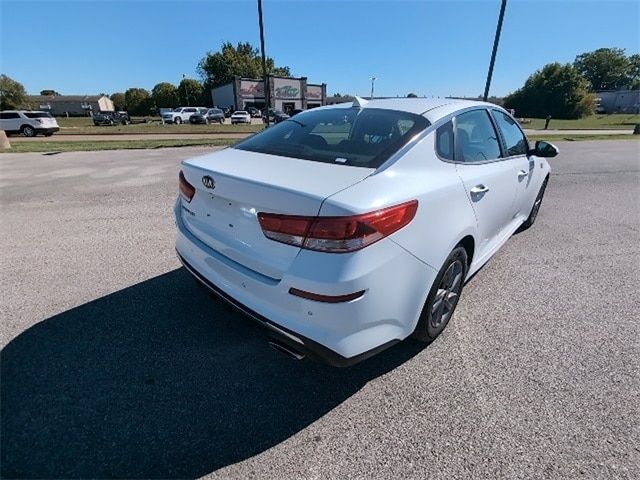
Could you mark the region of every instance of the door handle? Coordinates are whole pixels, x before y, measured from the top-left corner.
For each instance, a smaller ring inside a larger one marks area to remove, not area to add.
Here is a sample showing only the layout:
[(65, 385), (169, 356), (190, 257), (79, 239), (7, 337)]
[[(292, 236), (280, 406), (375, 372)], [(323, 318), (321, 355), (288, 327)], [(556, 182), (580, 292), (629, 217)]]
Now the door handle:
[(529, 175), (529, 173), (523, 170), (520, 170), (518, 173), (518, 179), (521, 180), (525, 178)]
[(470, 189), (471, 194), (480, 195), (478, 194), (483, 194), (489, 191), (489, 188), (488, 188), (482, 184), (480, 184)]

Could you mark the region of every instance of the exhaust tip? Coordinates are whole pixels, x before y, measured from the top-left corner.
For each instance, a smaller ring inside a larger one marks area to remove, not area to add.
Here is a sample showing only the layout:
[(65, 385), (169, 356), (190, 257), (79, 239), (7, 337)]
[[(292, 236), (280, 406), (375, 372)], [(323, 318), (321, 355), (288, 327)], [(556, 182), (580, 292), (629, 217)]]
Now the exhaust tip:
[(286, 355), (291, 358), (298, 360), (302, 360), (305, 356), (304, 354), (285, 344), (279, 341), (271, 338), (268, 342), (269, 346), (275, 350)]

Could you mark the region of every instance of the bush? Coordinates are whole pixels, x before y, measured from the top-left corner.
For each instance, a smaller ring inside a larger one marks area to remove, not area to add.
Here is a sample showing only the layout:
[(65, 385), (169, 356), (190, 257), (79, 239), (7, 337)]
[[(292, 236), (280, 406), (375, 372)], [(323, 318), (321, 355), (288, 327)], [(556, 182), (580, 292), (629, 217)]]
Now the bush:
[(552, 63), (547, 65), (529, 77), (522, 88), (507, 96), (504, 101), (505, 107), (515, 109), (517, 117), (536, 117), (541, 118), (550, 115), (555, 118), (574, 119), (585, 117), (594, 113), (596, 102), (596, 96), (589, 92), (589, 84), (571, 64)]

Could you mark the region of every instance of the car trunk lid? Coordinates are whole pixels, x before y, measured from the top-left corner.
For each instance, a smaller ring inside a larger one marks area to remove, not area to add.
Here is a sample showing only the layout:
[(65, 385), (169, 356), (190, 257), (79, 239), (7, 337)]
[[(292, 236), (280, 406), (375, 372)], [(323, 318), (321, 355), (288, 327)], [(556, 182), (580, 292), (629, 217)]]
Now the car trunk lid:
[(263, 233), (256, 214), (263, 212), (310, 216), (316, 216), (325, 198), (360, 181), (372, 173), (374, 169), (324, 163), (245, 151), (229, 148), (220, 152), (188, 160), (183, 162), (183, 172), (188, 182), (195, 187), (196, 192), (190, 204), (182, 200), (182, 220), (194, 236), (224, 256), (243, 266), (273, 279), (279, 280), (298, 254), (300, 248), (268, 239)]

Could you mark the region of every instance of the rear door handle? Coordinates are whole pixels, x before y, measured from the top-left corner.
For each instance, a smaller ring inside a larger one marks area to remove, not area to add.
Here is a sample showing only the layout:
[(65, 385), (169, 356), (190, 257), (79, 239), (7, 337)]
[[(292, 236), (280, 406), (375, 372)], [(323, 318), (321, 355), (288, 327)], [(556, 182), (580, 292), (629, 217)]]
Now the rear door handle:
[(471, 193), (476, 195), (483, 194), (489, 191), (489, 188), (488, 188), (482, 184), (480, 184), (470, 189), (470, 191)]
[(529, 173), (523, 170), (522, 170), (518, 172), (518, 179), (521, 180), (525, 178), (529, 175)]

